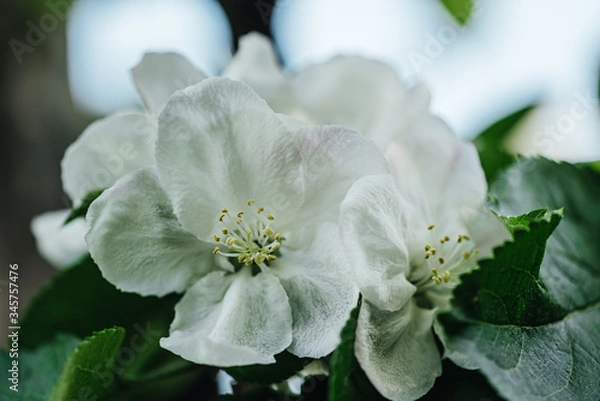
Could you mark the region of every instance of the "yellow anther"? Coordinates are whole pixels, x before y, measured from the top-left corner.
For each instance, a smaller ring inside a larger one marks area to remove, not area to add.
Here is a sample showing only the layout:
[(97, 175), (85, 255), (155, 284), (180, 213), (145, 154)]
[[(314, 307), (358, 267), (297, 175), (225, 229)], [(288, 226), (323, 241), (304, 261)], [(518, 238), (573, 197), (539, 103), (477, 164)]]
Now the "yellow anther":
[(442, 266), (445, 262), (444, 258), (440, 258), (442, 257), (438, 258), (439, 263), (440, 263)]
[(266, 215), (266, 216), (268, 220), (272, 221), (276, 219), (275, 218), (273, 215), (269, 214)]
[(429, 251), (431, 249), (431, 245), (430, 244), (426, 244), (424, 248), (425, 251)]
[(241, 225), (241, 220), (236, 220), (236, 222), (234, 222), (238, 225)]
[(221, 214), (218, 219), (221, 223), (222, 222), (224, 217), (225, 217), (225, 214)]
[(228, 234), (228, 230), (225, 228), (224, 228), (221, 230), (222, 234), (226, 235)]
[(427, 259), (432, 256), (432, 253), (429, 251), (427, 251), (424, 256), (425, 259)]
[(267, 227), (263, 230), (263, 234), (267, 236), (268, 237), (272, 236), (275, 232), (274, 231), (271, 227)]
[(471, 255), (470, 254), (468, 251), (463, 251), (462, 255), (464, 259), (469, 259)]
[(239, 218), (243, 218), (242, 217), (244, 213), (243, 211), (239, 211), (237, 214), (238, 219)]
[(281, 233), (277, 233), (276, 235), (275, 233), (274, 239), (277, 241), (279, 241), (281, 237)]
[(470, 241), (470, 237), (467, 235), (462, 235), (462, 238), (467, 241)]
[(233, 237), (228, 237), (225, 243), (227, 246), (231, 248), (235, 240), (235, 238)]
[(438, 276), (438, 274), (439, 274), (437, 269), (435, 268), (433, 268), (432, 271), (433, 276)]
[(271, 252), (273, 252), (280, 248), (280, 244), (279, 242), (275, 242), (271, 248)]
[(435, 283), (436, 285), (440, 285), (442, 283), (442, 279), (438, 276), (433, 276), (432, 279)]
[(256, 253), (254, 256), (254, 261), (258, 264), (262, 263), (264, 262), (266, 258), (264, 254), (260, 253)]
[(445, 235), (444, 238), (445, 242), (446, 242), (450, 241), (450, 237), (447, 235)]
[(242, 263), (243, 262), (245, 257), (244, 255), (239, 255), (237, 259), (239, 263)]
[(257, 211), (258, 214), (262, 213), (264, 210), (264, 206), (263, 208), (262, 206), (258, 208)]
[(446, 283), (450, 282), (451, 274), (448, 270), (441, 275), (442, 280)]
[(428, 226), (428, 230), (432, 230), (436, 227), (434, 226), (436, 225), (432, 224)]
[(255, 200), (254, 199), (250, 199), (249, 201), (248, 199), (247, 205), (250, 206), (255, 203)]
[(212, 253), (215, 255), (219, 252), (220, 252), (220, 248), (219, 247), (215, 247)]
[(213, 238), (216, 242), (220, 242), (221, 238), (216, 235), (217, 234), (213, 234)]
[(271, 254), (267, 255), (267, 260), (269, 261), (273, 261), (277, 259), (278, 258), (274, 255)]
[(245, 260), (245, 265), (248, 266), (252, 264), (253, 263), (253, 259), (251, 257), (247, 257)]
[(430, 251), (432, 255), (435, 255), (436, 253), (437, 252), (435, 248), (432, 248)]
[(226, 208), (224, 208), (220, 211), (225, 214), (228, 213), (228, 209)]

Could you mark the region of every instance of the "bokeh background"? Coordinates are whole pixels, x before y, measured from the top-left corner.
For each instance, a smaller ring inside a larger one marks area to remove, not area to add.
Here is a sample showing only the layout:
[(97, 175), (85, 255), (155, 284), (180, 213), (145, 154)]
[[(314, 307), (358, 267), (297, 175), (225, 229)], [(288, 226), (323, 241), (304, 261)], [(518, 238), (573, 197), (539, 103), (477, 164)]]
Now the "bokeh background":
[[(0, 6), (0, 170), (0, 289), (3, 306), (7, 299), (8, 263), (18, 263), (22, 314), (30, 297), (57, 271), (38, 255), (30, 228), (31, 217), (43, 212), (68, 207), (70, 202), (63, 192), (60, 179), (60, 161), (65, 150), (91, 121), (120, 109), (141, 107), (128, 73), (146, 51), (176, 51), (184, 54), (209, 75), (218, 75), (229, 61), (240, 36), (254, 30), (274, 38), (283, 68), (290, 73), (338, 54), (362, 55), (389, 63), (408, 87), (424, 81), (432, 93), (432, 111), (445, 119), (458, 135), (469, 140), (499, 119), (525, 107), (536, 106), (512, 128), (503, 146), (513, 153), (542, 154), (555, 159), (578, 162), (600, 160), (600, 109), (598, 105), (600, 60), (600, 2), (596, 0), (475, 0), (136, 0), (3, 0)], [(2, 310), (0, 334), (5, 333), (7, 313)]]

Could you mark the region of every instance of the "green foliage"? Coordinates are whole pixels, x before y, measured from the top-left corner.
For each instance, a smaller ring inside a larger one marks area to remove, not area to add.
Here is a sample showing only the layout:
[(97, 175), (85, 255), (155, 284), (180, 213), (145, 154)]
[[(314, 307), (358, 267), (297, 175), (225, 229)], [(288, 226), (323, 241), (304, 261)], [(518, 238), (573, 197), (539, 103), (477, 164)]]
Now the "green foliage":
[(498, 177), (502, 170), (506, 168), (515, 160), (514, 156), (508, 153), (505, 149), (505, 142), (516, 126), (532, 111), (535, 106), (528, 106), (496, 122), (479, 134), (473, 141), (479, 153), (481, 163), (487, 179), (488, 183), (492, 182)]
[(65, 226), (72, 221), (76, 219), (85, 217), (86, 214), (92, 202), (96, 199), (103, 193), (104, 189), (100, 189), (91, 191), (83, 198), (81, 203), (78, 207), (71, 210), (64, 223)]
[(494, 251), (494, 258), (480, 263), (480, 269), (462, 277), (462, 284), (455, 289), (455, 313), (439, 317), (445, 330), (438, 330), (448, 355), (462, 366), (481, 369), (502, 395), (511, 400), (594, 401), (600, 399), (600, 382), (596, 373), (600, 371), (600, 345), (596, 340), (600, 335), (600, 275), (598, 239), (600, 235), (600, 175), (590, 168), (556, 163), (543, 159), (521, 160), (508, 170), (492, 188), (499, 213), (513, 215), (544, 206), (552, 208), (564, 207), (564, 216), (559, 226), (560, 211), (542, 215), (540, 209), (518, 217), (500, 218), (512, 229), (514, 241), (508, 242)]
[(114, 383), (111, 370), (125, 333), (122, 328), (112, 328), (98, 332), (81, 342), (69, 357), (50, 399), (50, 401), (60, 401), (84, 398), (100, 399), (110, 392), (110, 388)]
[(351, 312), (350, 317), (341, 333), (341, 341), (334, 353), (331, 360), (330, 370), (329, 393), (328, 401), (351, 401), (368, 400), (372, 401), (385, 400), (372, 385), (360, 367), (354, 355), (354, 350), (355, 334), (360, 306), (360, 301), (359, 305)]
[(99, 270), (89, 256), (77, 265), (58, 274), (37, 295), (31, 302), (24, 316), (20, 344), (23, 348), (32, 349), (51, 339), (59, 332), (70, 333), (82, 338), (107, 327), (120, 326), (131, 332), (143, 329), (152, 333), (158, 339), (161, 335), (160, 328), (172, 320), (174, 313), (174, 306), (180, 296), (168, 296), (163, 298), (151, 297), (143, 297), (137, 294), (121, 292), (103, 278)]
[(227, 373), (237, 380), (252, 383), (267, 384), (278, 383), (289, 378), (304, 368), (312, 360), (308, 358), (300, 358), (286, 351), (275, 356), (276, 363), (267, 365), (251, 365), (226, 368)]
[(568, 313), (554, 301), (539, 278), (539, 271), (547, 240), (562, 218), (562, 212), (557, 211), (541, 215), (539, 210), (529, 214), (517, 217), (502, 219), (510, 226), (513, 233), (514, 241), (494, 250), (494, 258), (480, 262), (480, 269), (461, 277), (462, 282), (455, 291), (454, 307), (456, 312), (460, 312), (463, 319), (502, 325), (536, 326), (560, 320)]
[(441, 0), (443, 4), (449, 12), (461, 25), (465, 25), (469, 20), (472, 14), (474, 7), (474, 0)]
[[(10, 351), (0, 351), (0, 365), (5, 379), (0, 387), (0, 399), (7, 401), (46, 401), (50, 398), (52, 391), (69, 356), (81, 341), (77, 338), (69, 335), (60, 335), (51, 341), (41, 346), (34, 351), (18, 351), (18, 357), (10, 358)], [(13, 365), (13, 361), (18, 361), (18, 392), (9, 389), (14, 383), (9, 380), (13, 373), (9, 372)]]

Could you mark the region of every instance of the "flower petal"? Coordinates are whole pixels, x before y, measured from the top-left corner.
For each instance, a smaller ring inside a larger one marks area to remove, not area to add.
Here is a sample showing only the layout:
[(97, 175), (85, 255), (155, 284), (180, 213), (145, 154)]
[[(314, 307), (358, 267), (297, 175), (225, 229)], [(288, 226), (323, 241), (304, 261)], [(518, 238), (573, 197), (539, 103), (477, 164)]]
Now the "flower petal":
[(341, 234), (348, 257), (354, 268), (355, 279), (365, 299), (382, 309), (392, 311), (397, 310), (404, 306), (417, 290), (406, 278), (410, 273), (410, 263), (405, 236), (405, 222), (403, 202), (394, 187), (392, 176), (364, 176), (354, 184), (341, 206), (340, 219)]
[(145, 53), (139, 64), (132, 69), (132, 76), (138, 91), (147, 108), (151, 113), (158, 114), (163, 108), (172, 94), (178, 90), (197, 83), (208, 77), (204, 73), (191, 64), (191, 62), (182, 55), (175, 53)]
[[(428, 103), (428, 98), (422, 99), (421, 92), (415, 93), (421, 97), (416, 98), (405, 88), (394, 71), (388, 66), (379, 62), (358, 57), (336, 57), (326, 62), (305, 68), (291, 79), (296, 100), (299, 106), (312, 120), (322, 124), (339, 124), (359, 131), (373, 140), (383, 149), (394, 139), (401, 135), (410, 122), (413, 104), (420, 104), (424, 100)], [(281, 112), (290, 113), (286, 109)]]
[(170, 329), (170, 336), (160, 340), (161, 346), (187, 359), (196, 363), (222, 367), (253, 364), (267, 364), (275, 362), (274, 355), (280, 353), (292, 342), (292, 316), (287, 297), (277, 278), (269, 274), (261, 273), (252, 277), (248, 268), (228, 276), (223, 272), (212, 272), (188, 290), (176, 307), (176, 315)]
[(356, 334), (355, 353), (360, 365), (375, 387), (383, 396), (393, 401), (413, 401), (427, 393), (432, 387), (437, 376), (441, 375), (441, 361), (434, 339), (432, 329), (434, 310), (426, 310), (417, 306), (415, 302), (411, 301), (403, 308), (394, 312), (383, 311), (367, 302), (363, 302), (359, 316)]
[[(473, 145), (459, 140), (440, 119), (422, 119), (414, 128), (420, 134), (403, 137), (389, 146), (386, 151), (386, 157), (397, 180), (397, 185), (401, 194), (414, 205), (420, 205), (421, 212), (417, 214), (431, 218), (431, 223), (440, 224), (446, 219), (457, 220), (464, 213), (473, 208), (478, 208), (484, 202), (487, 186), (477, 153)], [(449, 216), (448, 212), (454, 212), (454, 216)]]
[(81, 135), (66, 151), (61, 163), (63, 188), (77, 206), (88, 193), (93, 190), (109, 188), (120, 178), (136, 169), (154, 164), (154, 143), (157, 131), (155, 118), (148, 114), (138, 113), (120, 113), (105, 118), (91, 124)]
[(282, 249), (282, 256), (273, 264), (272, 273), (278, 277), (288, 296), (293, 318), (293, 341), (288, 350), (297, 356), (319, 358), (331, 353), (339, 343), (339, 335), (351, 311), (358, 299), (358, 291), (351, 278), (351, 274), (337, 230), (337, 226), (330, 223), (321, 226), (312, 244), (305, 249), (293, 251)]
[(276, 111), (288, 114), (290, 109), (293, 105), (294, 101), (290, 82), (283, 72), (273, 45), (269, 38), (257, 32), (252, 32), (242, 37), (239, 42), (239, 48), (224, 72), (223, 76), (241, 81), (249, 85)]
[(142, 295), (154, 295), (161, 296), (173, 292), (182, 292), (200, 278), (213, 269), (215, 259), (211, 252), (211, 246), (200, 241), (194, 236), (182, 228), (174, 214), (168, 199), (161, 187), (154, 168), (144, 168), (124, 177), (92, 203), (86, 217), (89, 229), (86, 238), (92, 257), (98, 265), (104, 277), (118, 288), (124, 291), (136, 292)]
[[(292, 132), (295, 143), (295, 147), (301, 155), (304, 186), (304, 198), (305, 202), (296, 214), (283, 216), (278, 221), (284, 231), (289, 226), (319, 224), (325, 221), (338, 221), (339, 206), (352, 185), (361, 177), (370, 174), (388, 174), (388, 166), (381, 152), (373, 142), (358, 133), (339, 126), (305, 126), (297, 129)], [(294, 199), (288, 197), (280, 199), (280, 203), (283, 207)]]
[(165, 189), (173, 203), (175, 211), (184, 227), (201, 238), (209, 240), (212, 234), (220, 229), (217, 218), (224, 207), (234, 210), (244, 210), (249, 199), (255, 199), (257, 205), (272, 206), (277, 213), (280, 209), (280, 199), (285, 198), (285, 209), (291, 213), (298, 209), (304, 200), (301, 158), (290, 130), (259, 96), (246, 85), (226, 78), (209, 78), (201, 83), (179, 92), (171, 98), (159, 119), (159, 134), (156, 151), (158, 170)]
[(58, 268), (62, 268), (69, 267), (83, 258), (88, 252), (84, 237), (86, 230), (86, 222), (82, 219), (78, 219), (73, 221), (66, 225), (64, 223), (71, 210), (67, 209), (48, 212), (35, 216), (31, 223), (31, 230), (36, 240), (36, 244), (39, 252), (49, 263)]

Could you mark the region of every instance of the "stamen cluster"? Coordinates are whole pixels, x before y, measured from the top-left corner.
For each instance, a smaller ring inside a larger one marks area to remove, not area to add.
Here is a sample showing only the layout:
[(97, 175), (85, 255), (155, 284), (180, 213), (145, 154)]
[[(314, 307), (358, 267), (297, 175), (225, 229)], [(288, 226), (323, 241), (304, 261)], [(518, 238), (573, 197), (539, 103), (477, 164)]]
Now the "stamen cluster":
[[(216, 243), (225, 245), (229, 251), (223, 252), (219, 246), (215, 247), (213, 254), (227, 257), (236, 258), (238, 262), (249, 266), (254, 263), (262, 268), (266, 267), (265, 262), (270, 262), (275, 261), (277, 257), (274, 253), (278, 250), (281, 245), (281, 233), (277, 232), (271, 227), (271, 223), (275, 220), (274, 216), (268, 213), (264, 213), (265, 209), (263, 205), (253, 210), (252, 215), (248, 217), (244, 211), (240, 211), (232, 216), (227, 208), (222, 209), (218, 219), (224, 226), (221, 230), (221, 234), (213, 234), (213, 238)], [(246, 203), (250, 207), (254, 206), (255, 200), (251, 199)]]

